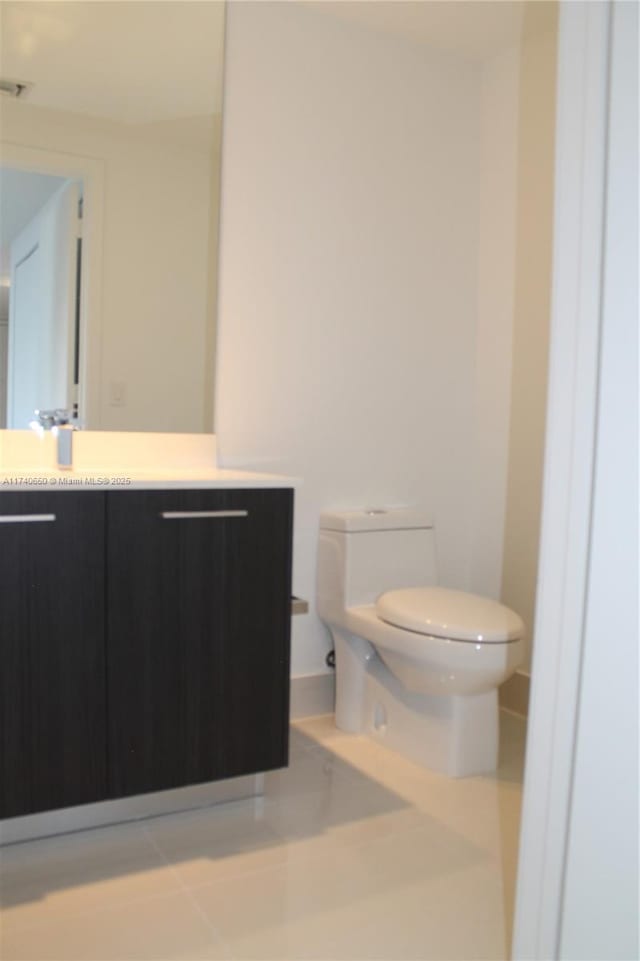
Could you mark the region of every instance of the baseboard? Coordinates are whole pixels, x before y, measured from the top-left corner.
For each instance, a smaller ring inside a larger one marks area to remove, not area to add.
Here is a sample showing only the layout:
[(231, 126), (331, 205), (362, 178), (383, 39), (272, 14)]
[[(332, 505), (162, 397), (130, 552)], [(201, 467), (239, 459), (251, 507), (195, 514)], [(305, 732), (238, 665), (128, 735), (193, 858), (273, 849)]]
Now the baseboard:
[[(300, 676), (291, 678), (290, 697), (290, 716), (291, 720), (317, 715), (333, 713), (335, 705), (335, 674), (333, 672)], [(530, 681), (529, 675), (518, 672), (499, 688), (499, 701), (500, 707), (523, 716), (528, 716)]]
[(0, 823), (0, 846), (42, 837), (69, 833), (129, 821), (139, 820), (231, 801), (261, 796), (264, 792), (264, 774), (257, 774), (158, 792), (7, 819)]
[(291, 678), (290, 695), (290, 719), (294, 720), (316, 715), (334, 713), (335, 697), (335, 674), (332, 672), (319, 674), (299, 676)]
[(517, 672), (501, 686), (499, 690), (499, 703), (501, 708), (508, 710), (514, 713), (525, 717), (528, 715), (530, 691), (530, 675), (523, 673)]

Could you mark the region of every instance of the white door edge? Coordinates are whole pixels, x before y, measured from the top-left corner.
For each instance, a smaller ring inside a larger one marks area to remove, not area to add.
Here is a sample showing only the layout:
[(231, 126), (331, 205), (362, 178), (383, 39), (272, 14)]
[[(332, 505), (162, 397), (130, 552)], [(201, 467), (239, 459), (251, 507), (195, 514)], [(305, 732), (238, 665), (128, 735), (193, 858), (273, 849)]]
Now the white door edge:
[(559, 20), (553, 275), (550, 366), (541, 536), (530, 711), (512, 958), (547, 961), (558, 957), (563, 885), (576, 732), (591, 525), (601, 314), (604, 210), (607, 135), (610, 4), (562, 2)]

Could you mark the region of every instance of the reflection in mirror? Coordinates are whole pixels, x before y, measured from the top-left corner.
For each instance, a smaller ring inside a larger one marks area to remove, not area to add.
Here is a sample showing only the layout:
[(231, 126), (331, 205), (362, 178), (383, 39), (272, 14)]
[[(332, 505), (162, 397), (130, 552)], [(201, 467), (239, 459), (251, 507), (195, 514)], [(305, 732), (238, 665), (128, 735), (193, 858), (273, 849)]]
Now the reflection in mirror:
[(218, 1), (150, 0), (143, 2), (4, 2), (0, 6), (2, 79), (29, 84), (19, 95), (3, 94), (0, 100), (0, 290), (0, 426), (27, 428), (33, 408), (76, 407), (80, 424), (91, 429), (195, 432), (212, 430), (224, 8)]
[(8, 286), (3, 287), (3, 359), (0, 371), (0, 392), (2, 396), (3, 416), (0, 426), (11, 428), (25, 428), (32, 420), (36, 409), (64, 409), (73, 411), (76, 406), (79, 375), (78, 355), (79, 341), (77, 298), (80, 280), (81, 260), (78, 220), (81, 209), (82, 182), (3, 167), (0, 171), (0, 188), (2, 192), (2, 249), (6, 252)]

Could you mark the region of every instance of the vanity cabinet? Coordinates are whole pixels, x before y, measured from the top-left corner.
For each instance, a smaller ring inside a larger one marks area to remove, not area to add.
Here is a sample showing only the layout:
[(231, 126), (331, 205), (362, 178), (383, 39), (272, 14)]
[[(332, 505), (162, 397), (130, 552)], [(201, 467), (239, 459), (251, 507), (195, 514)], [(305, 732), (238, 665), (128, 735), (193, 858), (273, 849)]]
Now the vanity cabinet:
[(63, 494), (0, 492), (0, 816), (6, 817), (91, 802), (107, 796), (106, 753), (105, 578), (105, 497), (103, 493), (67, 492)]
[(126, 492), (109, 494), (107, 506), (107, 584), (109, 724), (109, 779), (113, 796), (129, 795), (251, 773), (287, 765), (289, 666), (291, 493), (279, 490)]
[[(264, 771), (288, 764), (288, 730), (292, 493), (289, 489), (197, 490), (172, 489), (98, 492), (0, 493), (0, 575), (1, 817), (8, 817)], [(21, 521), (6, 520), (6, 515), (25, 515)]]

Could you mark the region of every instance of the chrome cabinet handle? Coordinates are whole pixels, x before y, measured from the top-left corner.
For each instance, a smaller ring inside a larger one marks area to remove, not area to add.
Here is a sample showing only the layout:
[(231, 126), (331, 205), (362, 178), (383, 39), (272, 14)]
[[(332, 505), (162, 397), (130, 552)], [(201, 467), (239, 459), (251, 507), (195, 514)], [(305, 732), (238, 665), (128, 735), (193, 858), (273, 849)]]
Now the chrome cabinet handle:
[(160, 513), (161, 519), (175, 520), (179, 519), (228, 518), (248, 517), (248, 510), (220, 510), (208, 511), (165, 511)]
[(51, 522), (56, 520), (56, 514), (17, 514), (15, 515), (0, 515), (0, 523), (28, 523)]

